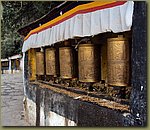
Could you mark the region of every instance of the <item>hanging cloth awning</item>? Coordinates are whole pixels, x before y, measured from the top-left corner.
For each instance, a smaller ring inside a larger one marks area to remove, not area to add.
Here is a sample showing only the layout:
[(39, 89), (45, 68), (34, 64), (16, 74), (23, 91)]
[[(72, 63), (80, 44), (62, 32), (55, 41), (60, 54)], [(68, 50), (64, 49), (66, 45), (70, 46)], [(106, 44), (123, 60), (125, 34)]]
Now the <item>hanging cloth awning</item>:
[(33, 30), (31, 30), (29, 34), (25, 37), (23, 47), (21, 52), (25, 52), (31, 48), (37, 48), (39, 47), (51, 45), (55, 43), (69, 39), (76, 37), (80, 37), (91, 36), (106, 32), (113, 32), (115, 33), (127, 31), (131, 30), (132, 23), (132, 19), (134, 2), (132, 1), (109, 1), (103, 2), (91, 2), (87, 4), (80, 5), (72, 9), (58, 17), (38, 27)]

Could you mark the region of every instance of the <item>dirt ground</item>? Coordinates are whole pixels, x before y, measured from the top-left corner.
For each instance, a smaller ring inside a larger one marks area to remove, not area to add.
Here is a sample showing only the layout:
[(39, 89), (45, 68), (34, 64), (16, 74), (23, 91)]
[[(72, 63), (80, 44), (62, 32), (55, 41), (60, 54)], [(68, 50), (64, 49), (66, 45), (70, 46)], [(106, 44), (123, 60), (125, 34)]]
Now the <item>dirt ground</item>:
[(29, 124), (25, 121), (24, 117), (23, 106), (23, 99), (24, 95), (23, 88), (23, 84), (22, 73), (18, 73), (16, 74), (1, 74), (1, 126), (29, 126)]

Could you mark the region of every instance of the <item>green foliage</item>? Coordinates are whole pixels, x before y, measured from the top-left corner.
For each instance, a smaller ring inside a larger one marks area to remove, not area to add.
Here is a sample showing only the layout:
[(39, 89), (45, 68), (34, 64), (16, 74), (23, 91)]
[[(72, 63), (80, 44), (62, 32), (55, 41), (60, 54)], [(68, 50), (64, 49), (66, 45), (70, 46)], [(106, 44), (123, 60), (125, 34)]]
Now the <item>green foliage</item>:
[(55, 6), (59, 4), (59, 2), (45, 1), (2, 1), (3, 13), (2, 12), (1, 27), (1, 58), (6, 58), (13, 55), (21, 53), (21, 49), (23, 42), (23, 38), (21, 38), (17, 32), (18, 29), (41, 17), (47, 13)]

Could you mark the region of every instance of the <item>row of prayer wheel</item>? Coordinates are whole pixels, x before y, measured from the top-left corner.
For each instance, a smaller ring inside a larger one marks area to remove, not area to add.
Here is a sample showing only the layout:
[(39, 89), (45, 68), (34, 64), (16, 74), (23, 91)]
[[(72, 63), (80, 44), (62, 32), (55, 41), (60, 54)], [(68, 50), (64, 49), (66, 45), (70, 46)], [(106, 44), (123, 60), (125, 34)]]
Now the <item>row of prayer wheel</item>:
[[(78, 77), (79, 81), (82, 82), (99, 82), (101, 79), (101, 52), (102, 54), (100, 45), (96, 44), (92, 44), (91, 41), (89, 41), (83, 44), (79, 44), (78, 49), (78, 61), (75, 60), (74, 52), (75, 50), (70, 46), (60, 47), (59, 50), (59, 59), (56, 59), (55, 52), (56, 54), (56, 52), (55, 48), (46, 48), (45, 53), (46, 61), (45, 59), (46, 67), (46, 75), (58, 76), (57, 75), (57, 71), (55, 70), (59, 69), (60, 70), (60, 77), (64, 79), (69, 79)], [(116, 86), (127, 86), (129, 83), (129, 46), (128, 41), (126, 38), (122, 37), (119, 37), (115, 38), (108, 38), (107, 43), (107, 82), (109, 85)], [(42, 52), (36, 52), (36, 74), (39, 75), (44, 75), (44, 53)], [(59, 68), (56, 65), (56, 60), (59, 60)], [(75, 68), (77, 65), (78, 67), (78, 74)]]

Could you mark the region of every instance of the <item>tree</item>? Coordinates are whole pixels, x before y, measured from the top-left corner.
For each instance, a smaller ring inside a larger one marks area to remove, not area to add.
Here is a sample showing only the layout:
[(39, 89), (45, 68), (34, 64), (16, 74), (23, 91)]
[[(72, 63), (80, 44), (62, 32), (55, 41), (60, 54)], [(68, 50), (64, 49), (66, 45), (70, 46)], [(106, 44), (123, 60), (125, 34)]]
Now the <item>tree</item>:
[(21, 48), (23, 43), (23, 39), (21, 38), (17, 32), (18, 29), (41, 17), (45, 14), (49, 12), (52, 8), (59, 4), (60, 4), (60, 2), (50, 1), (4, 1), (0, 2), (2, 3), (3, 10), (1, 22), (2, 26), (1, 27), (2, 36), (1, 34), (1, 58), (7, 58), (13, 55), (21, 53)]

